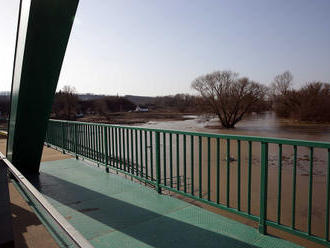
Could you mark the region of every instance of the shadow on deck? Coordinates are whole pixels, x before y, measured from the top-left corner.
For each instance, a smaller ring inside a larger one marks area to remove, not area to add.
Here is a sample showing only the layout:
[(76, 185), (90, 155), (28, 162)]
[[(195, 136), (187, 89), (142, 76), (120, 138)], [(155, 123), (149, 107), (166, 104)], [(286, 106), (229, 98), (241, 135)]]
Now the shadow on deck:
[(299, 247), (296, 245), (274, 237), (261, 235), (253, 228), (229, 219), (170, 196), (157, 194), (154, 190), (119, 176), (107, 173), (102, 170), (88, 165), (84, 162), (72, 159), (61, 160), (42, 163), (39, 177), (34, 182), (37, 187), (69, 222), (96, 247), (157, 247), (161, 248), (174, 247)]

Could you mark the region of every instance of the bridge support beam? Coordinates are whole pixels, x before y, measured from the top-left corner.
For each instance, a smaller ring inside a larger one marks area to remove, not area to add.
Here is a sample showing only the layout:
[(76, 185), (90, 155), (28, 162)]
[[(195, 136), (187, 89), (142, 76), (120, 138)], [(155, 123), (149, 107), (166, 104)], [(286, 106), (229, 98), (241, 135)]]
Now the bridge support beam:
[(14, 63), (11, 98), (11, 103), (9, 127), (7, 146), (7, 157), (24, 175), (35, 174), (39, 174), (39, 166), (41, 158), (44, 140), (47, 129), (48, 121), (63, 60), (79, 0), (20, 0), (20, 9)]

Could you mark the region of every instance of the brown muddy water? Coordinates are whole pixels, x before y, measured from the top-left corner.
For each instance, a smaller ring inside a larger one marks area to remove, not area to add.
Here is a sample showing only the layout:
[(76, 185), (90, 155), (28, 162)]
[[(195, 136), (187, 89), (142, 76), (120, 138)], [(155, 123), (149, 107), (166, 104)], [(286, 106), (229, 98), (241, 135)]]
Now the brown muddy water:
[[(226, 158), (226, 140), (220, 140), (220, 149), (219, 190), (217, 190), (218, 185), (217, 178), (217, 156), (216, 139), (210, 139), (210, 183), (208, 179), (207, 138), (202, 138), (202, 169), (199, 171), (199, 157), (198, 138), (194, 137), (194, 147), (191, 151), (191, 139), (187, 137), (186, 144), (187, 150), (183, 152), (183, 138), (179, 137), (179, 149), (176, 148), (176, 136), (173, 134), (172, 171), (172, 178), (170, 174), (169, 136), (165, 138), (166, 146), (164, 156), (164, 140), (161, 135), (161, 157), (166, 159), (166, 163), (162, 165), (162, 179), (165, 175), (167, 186), (172, 182), (173, 187), (177, 187), (181, 190), (186, 189), (188, 193), (194, 192), (195, 196), (201, 194), (205, 200), (209, 196), (211, 201), (216, 202), (218, 191), (220, 202), (226, 206), (227, 202), (226, 192), (229, 187), (229, 206), (237, 209), (239, 198), (241, 211), (248, 212), (248, 142), (241, 141), (241, 159), (240, 170), (237, 160), (237, 141), (230, 141), (230, 153), (231, 161), (228, 168)], [(310, 175), (310, 168), (309, 149), (304, 147), (297, 147), (297, 154), (296, 182), (294, 186), (293, 156), (294, 152), (293, 146), (283, 145), (281, 176), (279, 170), (278, 145), (269, 144), (269, 155), (267, 211), (267, 219), (290, 227), (294, 224), (295, 229), (307, 232), (309, 207), (308, 203)], [(235, 129), (225, 130), (219, 128), (220, 124), (216, 119), (193, 116), (189, 120), (181, 121), (169, 121), (151, 122), (139, 125), (146, 128), (170, 129), (186, 131), (225, 134), (243, 135), (305, 140), (330, 142), (330, 124), (301, 124), (279, 119), (272, 113), (266, 113), (262, 115), (254, 115), (240, 122)], [(312, 179), (311, 233), (320, 237), (325, 237), (326, 187), (326, 178), (328, 158), (328, 151), (324, 149), (314, 149)], [(251, 215), (259, 216), (260, 182), (260, 158), (261, 144), (253, 141), (252, 146), (251, 195)], [(299, 240), (288, 238), (307, 247), (318, 247), (318, 245)], [(296, 188), (295, 203), (293, 199), (293, 187)], [(227, 173), (229, 169), (229, 183), (227, 188)], [(255, 226), (252, 222), (245, 221), (245, 223)], [(203, 179), (199, 187), (199, 176)], [(186, 175), (186, 185), (184, 185), (184, 175)], [(186, 161), (186, 169), (183, 168), (184, 161)], [(291, 210), (294, 203), (295, 205), (294, 211)], [(277, 230), (271, 234), (277, 235)], [(277, 217), (280, 211), (280, 218)], [(216, 212), (219, 210), (211, 209)]]

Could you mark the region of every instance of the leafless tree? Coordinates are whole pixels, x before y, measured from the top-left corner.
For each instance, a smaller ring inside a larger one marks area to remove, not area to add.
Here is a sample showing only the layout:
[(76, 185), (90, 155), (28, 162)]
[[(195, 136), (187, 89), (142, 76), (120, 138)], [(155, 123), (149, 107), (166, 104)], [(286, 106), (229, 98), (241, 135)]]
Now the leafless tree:
[(275, 77), (271, 85), (271, 90), (273, 95), (285, 95), (288, 93), (292, 86), (293, 75), (292, 74), (290, 71), (285, 71), (285, 72), (276, 76)]
[(239, 78), (237, 73), (229, 71), (217, 71), (212, 73), (199, 77), (192, 82), (192, 88), (198, 91), (207, 102), (218, 117), (221, 123), (224, 128), (233, 128), (245, 115), (251, 111), (253, 105), (264, 99), (267, 89), (266, 87), (261, 85), (246, 78)]

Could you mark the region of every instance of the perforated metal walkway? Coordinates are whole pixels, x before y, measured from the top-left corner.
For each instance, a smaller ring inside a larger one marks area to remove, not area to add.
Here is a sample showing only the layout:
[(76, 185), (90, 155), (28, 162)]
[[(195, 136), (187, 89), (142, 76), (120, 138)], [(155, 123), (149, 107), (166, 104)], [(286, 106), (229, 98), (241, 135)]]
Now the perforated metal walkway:
[(60, 212), (96, 247), (161, 247), (232, 247), (300, 247), (294, 244), (274, 237), (261, 235), (256, 229), (190, 204), (170, 196), (157, 194), (155, 190), (110, 173), (106, 173), (102, 170), (88, 165), (85, 162), (73, 159), (60, 160), (42, 163), (39, 181), (39, 189)]

